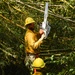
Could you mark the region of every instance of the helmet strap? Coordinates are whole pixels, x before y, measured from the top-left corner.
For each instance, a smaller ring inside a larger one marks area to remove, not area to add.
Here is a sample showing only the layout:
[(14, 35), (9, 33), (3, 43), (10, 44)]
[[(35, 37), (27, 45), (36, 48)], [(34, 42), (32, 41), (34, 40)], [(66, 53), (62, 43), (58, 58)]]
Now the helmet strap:
[(36, 68), (34, 68), (34, 73), (36, 73)]

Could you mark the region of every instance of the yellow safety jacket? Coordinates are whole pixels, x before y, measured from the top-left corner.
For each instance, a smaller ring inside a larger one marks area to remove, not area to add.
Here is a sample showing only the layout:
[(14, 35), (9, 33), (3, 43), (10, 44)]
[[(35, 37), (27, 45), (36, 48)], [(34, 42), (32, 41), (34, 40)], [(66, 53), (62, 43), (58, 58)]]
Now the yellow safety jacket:
[(25, 48), (27, 49), (25, 49), (27, 53), (34, 53), (35, 54), (40, 52), (39, 47), (43, 41), (41, 40), (39, 40), (41, 36), (40, 34), (36, 33), (35, 32), (30, 30), (31, 29), (27, 29), (27, 31), (26, 31), (24, 39), (25, 39)]

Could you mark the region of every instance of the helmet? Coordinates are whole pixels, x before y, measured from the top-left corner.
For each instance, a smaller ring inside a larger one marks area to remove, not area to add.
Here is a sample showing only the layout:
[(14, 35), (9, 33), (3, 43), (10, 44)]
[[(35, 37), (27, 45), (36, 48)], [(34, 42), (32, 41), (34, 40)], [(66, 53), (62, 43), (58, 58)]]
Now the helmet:
[(32, 66), (35, 68), (43, 68), (45, 65), (44, 61), (42, 60), (44, 59), (38, 58), (37, 58), (33, 61)]
[(25, 26), (31, 23), (32, 23), (36, 22), (30, 17), (26, 18), (25, 22)]

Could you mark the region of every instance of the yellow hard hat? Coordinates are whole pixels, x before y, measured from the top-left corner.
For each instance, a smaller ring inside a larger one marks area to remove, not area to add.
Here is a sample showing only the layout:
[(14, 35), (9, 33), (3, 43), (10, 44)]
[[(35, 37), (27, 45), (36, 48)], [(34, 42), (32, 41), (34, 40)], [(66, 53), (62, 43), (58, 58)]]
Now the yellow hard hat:
[(30, 17), (26, 18), (25, 22), (25, 26), (31, 23), (32, 23), (36, 22)]
[(32, 66), (35, 68), (44, 68), (45, 67), (45, 63), (44, 63), (43, 59), (39, 58), (37, 58), (33, 61)]

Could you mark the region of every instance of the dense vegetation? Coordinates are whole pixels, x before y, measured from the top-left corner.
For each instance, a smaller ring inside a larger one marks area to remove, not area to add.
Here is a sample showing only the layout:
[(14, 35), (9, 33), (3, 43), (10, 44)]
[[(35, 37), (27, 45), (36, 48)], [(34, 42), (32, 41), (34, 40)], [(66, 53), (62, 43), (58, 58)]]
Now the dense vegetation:
[[(41, 57), (45, 60), (46, 64), (46, 70), (47, 74), (52, 75), (75, 75), (75, 41), (75, 0), (47, 0), (49, 3), (49, 9), (48, 20), (51, 27), (51, 29), (50, 33), (48, 37), (44, 42), (40, 48), (41, 50), (40, 57)], [(45, 2), (46, 0), (12, 0), (0, 0), (0, 74), (2, 71), (2, 75), (6, 75), (4, 69), (12, 64), (21, 66), (25, 66), (23, 64), (25, 56), (24, 47), (25, 49), (24, 42), (24, 37), (25, 31), (24, 22), (25, 20), (28, 16), (33, 17), (33, 18), (36, 22), (36, 31), (38, 31), (39, 27), (39, 26), (42, 22), (43, 21), (44, 13)], [(20, 68), (24, 69), (21, 67), (20, 67)]]

